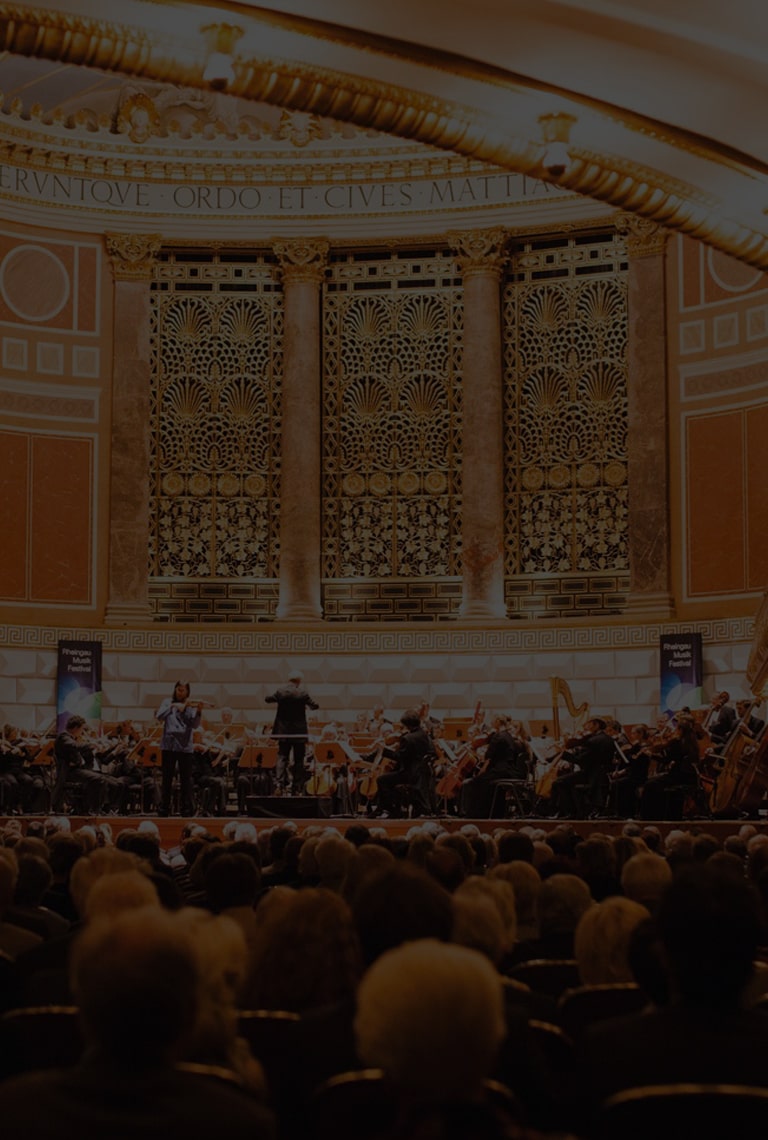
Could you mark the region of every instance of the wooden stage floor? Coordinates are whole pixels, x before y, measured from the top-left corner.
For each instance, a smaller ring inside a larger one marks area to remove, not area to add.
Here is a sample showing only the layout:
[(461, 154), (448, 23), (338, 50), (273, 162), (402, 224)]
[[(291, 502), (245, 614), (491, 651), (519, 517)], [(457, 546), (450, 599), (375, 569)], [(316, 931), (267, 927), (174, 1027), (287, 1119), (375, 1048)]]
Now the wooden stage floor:
[[(288, 821), (295, 822), (300, 832), (309, 825), (325, 825), (343, 833), (349, 825), (358, 824), (382, 829), (390, 836), (403, 836), (413, 828), (431, 821), (427, 819), (389, 819), (380, 821), (362, 816), (321, 815), (313, 816), (291, 814), (291, 801), (289, 796), (284, 802), (284, 814), (268, 816), (160, 817), (154, 814), (143, 815), (68, 816), (72, 831), (83, 825), (109, 823), (114, 838), (124, 828), (135, 828), (144, 819), (151, 820), (158, 825), (162, 847), (166, 848), (178, 845), (185, 824), (201, 825), (213, 835), (222, 836), (224, 827), (235, 821), (252, 823), (261, 831)], [(570, 824), (583, 838), (597, 832), (615, 837), (621, 834), (626, 821), (622, 819), (571, 820), (565, 821), (531, 817), (515, 817), (504, 819), (468, 819), (445, 815), (430, 818), (448, 831), (457, 831), (467, 824), (474, 824), (484, 833), (493, 834), (497, 829), (531, 827), (551, 831), (562, 823)], [(736, 834), (744, 823), (752, 822), (759, 832), (768, 834), (768, 821), (694, 819), (687, 821), (637, 821), (640, 827), (652, 824), (658, 827), (664, 837), (671, 830), (679, 829), (712, 835), (721, 841), (730, 835)], [(26, 833), (26, 823), (32, 819), (43, 820), (50, 816), (0, 816), (0, 828), (14, 818), (22, 824), (22, 831)]]

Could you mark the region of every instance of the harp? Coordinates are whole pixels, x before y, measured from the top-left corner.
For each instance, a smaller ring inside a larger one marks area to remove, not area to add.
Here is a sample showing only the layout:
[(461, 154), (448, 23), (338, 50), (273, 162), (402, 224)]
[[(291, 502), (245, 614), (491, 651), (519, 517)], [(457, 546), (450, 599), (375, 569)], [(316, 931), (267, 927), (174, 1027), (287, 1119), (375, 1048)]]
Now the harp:
[(559, 699), (562, 698), (569, 713), (573, 720), (572, 732), (578, 732), (589, 717), (590, 708), (588, 702), (584, 701), (576, 707), (568, 683), (562, 678), (553, 675), (550, 680), (552, 699), (552, 704), (554, 735), (555, 739), (559, 739), (562, 735), (561, 730), (559, 708)]

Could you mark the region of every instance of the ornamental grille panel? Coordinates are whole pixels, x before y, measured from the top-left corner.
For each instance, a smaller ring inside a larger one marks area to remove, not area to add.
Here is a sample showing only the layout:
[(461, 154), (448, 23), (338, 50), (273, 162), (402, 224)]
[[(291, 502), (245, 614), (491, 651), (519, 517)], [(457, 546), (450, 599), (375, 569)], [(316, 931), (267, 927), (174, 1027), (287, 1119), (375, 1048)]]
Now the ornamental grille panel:
[[(627, 502), (628, 476), (627, 332), (627, 269), (624, 239), (610, 233), (526, 241), (513, 252), (503, 292), (505, 399), (505, 574), (510, 616), (545, 616), (618, 613), (625, 602), (628, 567)], [(548, 581), (546, 590), (535, 582), (536, 578)]]
[[(451, 615), (458, 607), (458, 595), (434, 593), (430, 607), (418, 602), (408, 583), (444, 580), (460, 574), (461, 530), (461, 384), (462, 291), (453, 256), (445, 250), (397, 250), (339, 253), (331, 257), (323, 304), (323, 472), (322, 505), (324, 612), (328, 620), (435, 619)], [(372, 587), (386, 582), (402, 584), (392, 591)], [(363, 592), (353, 586), (361, 578), (372, 588)], [(346, 581), (350, 588), (330, 589)]]
[[(178, 621), (186, 612), (198, 620), (211, 609), (214, 620), (243, 620), (240, 606), (233, 613), (232, 598), (213, 589), (201, 607), (200, 585), (277, 578), (278, 554), (281, 386), (283, 321), (282, 298), (272, 258), (253, 252), (164, 251), (157, 260), (152, 288), (151, 325), (152, 376), (149, 569), (151, 585), (180, 580), (198, 584), (190, 596), (182, 591), (172, 600), (190, 600), (183, 610), (170, 608)], [(157, 617), (166, 616), (173, 591), (160, 588), (152, 593)]]

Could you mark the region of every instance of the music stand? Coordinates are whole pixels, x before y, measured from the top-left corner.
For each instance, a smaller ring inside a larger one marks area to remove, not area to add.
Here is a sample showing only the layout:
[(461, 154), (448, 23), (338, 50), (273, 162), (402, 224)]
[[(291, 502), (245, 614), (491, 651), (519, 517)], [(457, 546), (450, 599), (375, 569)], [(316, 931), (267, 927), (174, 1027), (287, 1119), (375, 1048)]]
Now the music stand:
[(469, 737), (469, 729), (473, 723), (472, 718), (454, 718), (446, 717), (443, 722), (443, 736), (445, 740), (460, 743), (465, 743)]
[(314, 740), (313, 747), (316, 767), (335, 767), (340, 769), (346, 765), (346, 774), (336, 776), (336, 791), (338, 802), (339, 814), (353, 816), (351, 796), (349, 789), (348, 765), (360, 760), (354, 749), (339, 741), (329, 740)]
[(237, 762), (238, 776), (243, 769), (249, 780), (249, 795), (254, 795), (254, 773), (260, 771), (270, 771), (276, 768), (278, 757), (278, 745), (274, 743), (252, 743), (246, 745)]

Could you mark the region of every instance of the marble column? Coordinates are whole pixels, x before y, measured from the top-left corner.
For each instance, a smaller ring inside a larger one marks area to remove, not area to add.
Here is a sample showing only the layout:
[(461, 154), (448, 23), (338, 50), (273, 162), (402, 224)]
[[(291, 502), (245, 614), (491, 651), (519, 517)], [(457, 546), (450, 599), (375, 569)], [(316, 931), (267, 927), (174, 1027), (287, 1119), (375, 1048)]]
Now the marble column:
[(321, 587), (321, 386), (320, 292), (328, 253), (328, 242), (321, 240), (296, 239), (275, 242), (273, 246), (282, 270), (284, 301), (284, 333), (280, 505), (280, 582), (276, 619), (288, 622), (321, 620), (322, 616)]
[(671, 590), (670, 549), (671, 536), (667, 404), (665, 254), (667, 231), (655, 223), (631, 214), (621, 214), (617, 220), (617, 231), (626, 235), (628, 259), (628, 526), (630, 589), (626, 614), (631, 617), (656, 619), (672, 617), (674, 605)]
[(147, 623), (151, 618), (148, 597), (149, 482), (150, 458), (150, 285), (153, 261), (161, 243), (158, 235), (106, 234), (105, 238), (114, 276), (114, 312), (109, 560), (109, 590), (104, 624), (124, 626)]
[(463, 418), (462, 441), (462, 598), (460, 617), (467, 620), (487, 621), (507, 617), (504, 590), (504, 540), (503, 384), (500, 281), (507, 256), (505, 250), (507, 232), (501, 227), (488, 230), (455, 232), (448, 235), (464, 280)]

